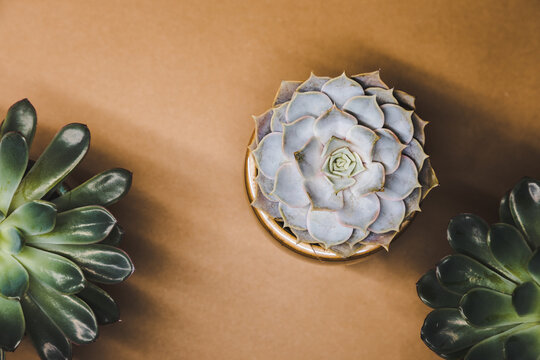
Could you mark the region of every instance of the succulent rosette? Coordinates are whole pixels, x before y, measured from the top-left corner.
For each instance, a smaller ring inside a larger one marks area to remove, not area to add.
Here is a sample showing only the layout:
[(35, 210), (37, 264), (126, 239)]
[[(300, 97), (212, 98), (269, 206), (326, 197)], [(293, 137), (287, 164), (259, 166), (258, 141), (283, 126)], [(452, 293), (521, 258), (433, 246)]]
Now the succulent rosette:
[(486, 360), (540, 360), (540, 181), (524, 177), (501, 201), (499, 211), (500, 223), (489, 225), (481, 218), (472, 214), (461, 214), (452, 219), (448, 227), (448, 241), (456, 253), (445, 257), (417, 282), (418, 295), (424, 303), (434, 309), (426, 318), (421, 331), (421, 336), (426, 345), (441, 357), (447, 359)]
[(378, 244), (386, 248), (405, 223), (420, 209), (420, 202), (438, 183), (430, 161), (423, 148), (425, 141), (424, 128), (426, 124), (415, 112), (414, 97), (402, 91), (391, 89), (382, 81), (378, 71), (349, 77), (344, 74), (335, 78), (312, 76), (304, 82), (283, 82), (276, 96), (273, 108), (255, 118), (256, 132), (252, 148), (258, 171), (256, 181), (260, 190), (252, 204), (289, 228), (299, 241), (320, 245), (345, 257), (350, 255), (365, 244)]
[(123, 169), (113, 169), (102, 172), (70, 191), (64, 181), (89, 150), (90, 134), (86, 125), (74, 123), (62, 128), (35, 162), (29, 160), (29, 149), (35, 134), (37, 119), (35, 110), (28, 100), (21, 100), (10, 108), (0, 129), (0, 359), (4, 359), (5, 351), (15, 351), (25, 333), (29, 335), (40, 357), (45, 360), (72, 359), (72, 343), (83, 344), (92, 342), (98, 337), (98, 324), (112, 323), (119, 319), (118, 307), (114, 301), (98, 284), (116, 284), (130, 276), (134, 268), (129, 256), (117, 247), (123, 232), (113, 215), (104, 207), (116, 202), (127, 193), (131, 185), (131, 173)]

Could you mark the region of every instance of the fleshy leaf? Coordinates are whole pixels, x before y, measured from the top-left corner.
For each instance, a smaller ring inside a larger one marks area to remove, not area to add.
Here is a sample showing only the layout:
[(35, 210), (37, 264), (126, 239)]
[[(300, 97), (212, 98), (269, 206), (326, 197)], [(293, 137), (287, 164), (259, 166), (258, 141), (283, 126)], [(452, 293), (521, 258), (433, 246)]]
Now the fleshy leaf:
[(538, 356), (540, 353), (540, 325), (536, 325), (536, 326), (517, 332), (508, 338), (506, 342), (504, 351), (508, 360), (538, 360)]
[(509, 197), (510, 208), (514, 219), (516, 223), (524, 233), (529, 243), (533, 249), (540, 247), (540, 221), (537, 220), (540, 218), (540, 182), (527, 178), (523, 178), (513, 189)]
[(416, 166), (419, 171), (422, 169), (424, 161), (428, 157), (424, 150), (422, 146), (417, 140), (413, 138), (409, 144), (403, 150), (403, 154), (411, 158), (414, 162)]
[(501, 267), (505, 269), (513, 275), (514, 279), (518, 279), (522, 282), (531, 280), (530, 274), (525, 270), (532, 253), (519, 230), (512, 226), (507, 224), (500, 223), (491, 226), (488, 236), (488, 243), (490, 251), (495, 259), (501, 264)]
[(18, 300), (7, 299), (0, 296), (0, 351), (4, 350), (7, 351), (14, 351), (18, 346), (25, 332), (25, 320), (22, 308)]
[(301, 83), (300, 81), (282, 81), (280, 85), (280, 87), (275, 97), (274, 102), (274, 106), (289, 101), (293, 95), (295, 91)]
[(411, 119), (413, 124), (414, 130), (414, 138), (418, 140), (420, 144), (424, 145), (425, 143), (425, 127), (428, 123), (429, 122), (423, 120), (415, 113), (413, 113)]
[(360, 85), (355, 81), (349, 78), (344, 73), (337, 77), (332, 79), (327, 82), (322, 86), (321, 91), (327, 94), (333, 101), (337, 107), (342, 108), (346, 101), (352, 97), (363, 95), (364, 91), (361, 85)]
[(424, 162), (422, 169), (419, 172), (419, 181), (422, 186), (422, 199), (424, 199), (431, 190), (439, 185), (439, 183), (435, 173), (431, 165), (430, 158), (427, 158)]
[(352, 78), (361, 84), (364, 88), (373, 87), (379, 87), (381, 88), (388, 89), (388, 87), (381, 79), (379, 70), (377, 70), (372, 72), (359, 74), (357, 75), (353, 75)]
[(328, 77), (319, 77), (312, 73), (311, 72), (309, 79), (304, 82), (298, 87), (296, 91), (300, 92), (317, 91), (321, 91), (322, 86), (331, 79)]
[(501, 222), (517, 227), (512, 216), (512, 215), (509, 204), (509, 198), (510, 192), (507, 192), (501, 200), (499, 208), (499, 218)]
[(267, 198), (262, 192), (259, 187), (257, 190), (257, 194), (254, 200), (251, 204), (254, 207), (264, 212), (270, 216), (275, 219), (281, 217), (278, 206), (280, 205), (277, 201), (273, 201)]
[(380, 234), (374, 233), (369, 233), (369, 234), (366, 238), (361, 241), (360, 240), (360, 244), (368, 245), (369, 244), (373, 244), (380, 245), (387, 251), (388, 251), (391, 241), (393, 240), (397, 233), (396, 231), (393, 231), (384, 233)]
[(530, 281), (524, 283), (517, 287), (512, 295), (512, 303), (516, 311), (520, 316), (524, 316), (536, 314), (537, 319), (540, 320), (540, 286), (534, 282)]
[(540, 249), (537, 249), (533, 254), (529, 262), (527, 269), (529, 273), (536, 282), (536, 283), (540, 285)]
[(413, 161), (408, 156), (402, 156), (401, 159), (400, 164), (397, 170), (386, 176), (384, 190), (376, 194), (388, 200), (402, 200), (412, 193), (413, 189), (420, 187), (418, 180), (418, 175), (416, 167)]
[(125, 233), (122, 227), (117, 223), (113, 228), (107, 237), (99, 243), (106, 245), (117, 246), (118, 246), (122, 239)]
[(51, 318), (46, 314), (30, 296), (26, 295), (21, 302), (23, 310), (26, 315), (26, 329), (38, 354), (42, 359), (67, 360), (72, 358), (72, 353), (71, 344)]
[(385, 174), (383, 165), (379, 163), (374, 162), (366, 165), (366, 169), (355, 176), (356, 183), (350, 188), (354, 195), (359, 197), (369, 193), (373, 193), (382, 189), (384, 185)]
[(0, 169), (2, 169), (2, 175), (0, 178), (0, 213), (7, 214), (14, 194), (25, 172), (28, 161), (28, 148), (24, 137), (20, 133), (11, 132), (4, 135), (0, 141)]
[(469, 291), (477, 287), (483, 287), (493, 289), (506, 294), (511, 294), (517, 285), (473, 259), (467, 256), (459, 254), (446, 256), (436, 267), (437, 276), (442, 285), (452, 291), (460, 294), (464, 294)]
[(393, 92), (394, 97), (398, 100), (400, 105), (409, 110), (414, 110), (415, 108), (415, 97), (403, 91), (394, 89)]
[(303, 242), (313, 244), (321, 242), (317, 240), (312, 237), (307, 230), (299, 230), (292, 228), (291, 227), (291, 231), (296, 237), (298, 242)]
[(278, 201), (275, 197), (271, 195), (275, 185), (275, 183), (274, 179), (271, 179), (267, 177), (261, 172), (259, 171), (256, 176), (255, 180), (257, 183), (260, 190), (261, 190), (265, 197), (272, 201)]
[(302, 117), (289, 124), (283, 125), (283, 152), (290, 160), (294, 160), (294, 153), (302, 149), (313, 136), (314, 134), (313, 127), (316, 119), (310, 116), (305, 117)]
[(289, 103), (286, 114), (288, 124), (289, 123), (303, 116), (312, 116), (317, 118), (332, 108), (333, 104), (329, 97), (320, 92), (305, 92), (301, 93), (295, 93)]
[(389, 200), (379, 197), (380, 205), (380, 212), (378, 218), (369, 226), (369, 230), (375, 233), (380, 234), (392, 231), (399, 231), (401, 225), (404, 219), (405, 211), (405, 207), (404, 202), (400, 200), (396, 201)]
[(32, 144), (36, 129), (37, 117), (35, 109), (27, 98), (14, 103), (8, 110), (6, 117), (1, 126), (0, 133), (2, 137), (9, 132), (16, 132), (21, 134), (25, 138), (28, 149)]
[(10, 209), (13, 210), (25, 202), (41, 198), (46, 194), (65, 178), (75, 167), (82, 159), (88, 150), (90, 141), (90, 134), (88, 129), (85, 125), (74, 123), (63, 127), (56, 135), (21, 182), (14, 196)]
[(400, 143), (396, 135), (391, 131), (387, 129), (378, 129), (374, 131), (381, 138), (375, 143), (373, 155), (373, 160), (381, 163), (384, 167), (386, 174), (390, 174), (397, 170), (400, 163), (402, 150), (406, 147)]
[(384, 115), (376, 100), (376, 96), (370, 95), (372, 96), (358, 96), (350, 98), (343, 106), (343, 110), (354, 115), (361, 125), (364, 125), (372, 129), (376, 129), (381, 128), (384, 124)]
[(365, 162), (370, 163), (373, 159), (373, 155), (374, 147), (376, 143), (380, 137), (374, 132), (368, 128), (360, 125), (356, 125), (351, 127), (346, 135), (346, 139), (352, 144), (351, 149), (357, 153), (361, 158)]
[(89, 244), (98, 242), (104, 239), (111, 231), (116, 224), (116, 220), (111, 213), (101, 206), (86, 206), (66, 211), (59, 214), (56, 219), (56, 225), (52, 231), (41, 235), (28, 236), (26, 241), (30, 244), (44, 244), (48, 243), (55, 244)]
[(273, 114), (273, 110), (271, 109), (258, 116), (252, 116), (255, 123), (255, 132), (256, 136), (255, 140), (255, 145), (258, 145), (265, 136), (270, 133), (271, 129), (271, 119)]
[(421, 189), (416, 187), (410, 195), (403, 200), (405, 204), (406, 208), (405, 218), (408, 218), (412, 213), (416, 212), (421, 211), (420, 207), (421, 195)]
[(33, 279), (46, 284), (52, 288), (64, 294), (75, 294), (83, 289), (85, 280), (83, 273), (75, 263), (61, 256), (37, 249), (30, 246), (25, 246), (19, 254), (15, 255), (16, 259), (20, 261)]
[(338, 217), (341, 223), (345, 225), (361, 229), (366, 231), (369, 225), (371, 225), (377, 218), (380, 212), (380, 207), (379, 198), (374, 194), (368, 194), (364, 196), (358, 197), (349, 191), (344, 194), (344, 206), (338, 212)]
[(308, 196), (313, 208), (317, 210), (337, 210), (343, 208), (343, 193), (341, 192), (336, 193), (332, 184), (323, 174), (319, 176), (310, 178), (304, 183)]
[(72, 190), (57, 198), (52, 201), (60, 212), (88, 205), (95, 205), (108, 206), (115, 203), (127, 194), (131, 186), (132, 180), (132, 173), (124, 169), (117, 168), (105, 171), (93, 177), (84, 183)]
[(326, 143), (333, 137), (344, 139), (351, 128), (357, 124), (357, 120), (353, 116), (342, 111), (335, 107), (317, 119), (314, 126), (314, 133), (322, 143)]
[(283, 132), (283, 125), (287, 123), (286, 118), (286, 110), (288, 106), (288, 102), (286, 102), (274, 108), (273, 107), (273, 111), (270, 122), (270, 127), (272, 132)]
[(295, 208), (287, 206), (285, 203), (279, 203), (279, 210), (281, 214), (284, 221), (284, 226), (288, 226), (290, 228), (294, 228), (298, 230), (307, 230), (307, 217), (309, 206), (302, 208)]
[(68, 258), (75, 262), (84, 272), (87, 279), (93, 281), (106, 284), (115, 284), (123, 281), (133, 273), (134, 267), (128, 255), (122, 250), (111, 246), (99, 244), (83, 245), (66, 245), (44, 244), (39, 246), (48, 251), (59, 254)]
[(485, 339), (472, 347), (466, 355), (465, 360), (508, 360), (505, 355), (504, 346), (505, 342), (511, 335), (522, 330), (532, 327), (534, 325), (528, 324), (522, 324), (524, 325), (517, 326), (497, 335)]
[(7, 298), (20, 299), (28, 287), (29, 277), (27, 272), (22, 265), (9, 254), (0, 251), (0, 269), (3, 269), (0, 273), (0, 295)]
[(391, 104), (387, 104), (380, 106), (384, 114), (385, 127), (391, 129), (403, 143), (408, 144), (412, 140), (414, 133), (414, 128), (413, 123), (411, 117), (412, 115), (412, 111), (408, 111), (397, 105)]
[(84, 290), (76, 295), (83, 300), (93, 311), (99, 324), (110, 324), (118, 321), (120, 316), (118, 307), (115, 301), (109, 294), (99, 287), (89, 282), (88, 282)]
[(296, 164), (289, 162), (282, 165), (277, 172), (275, 186), (274, 190), (272, 194), (273, 195), (289, 206), (294, 207), (306, 207), (309, 203), (309, 199), (303, 185), (303, 178)]
[(343, 243), (352, 235), (353, 229), (342, 225), (339, 222), (335, 212), (326, 211), (310, 210), (308, 216), (308, 230), (311, 236), (321, 242), (326, 248)]
[(295, 158), (298, 164), (298, 166), (304, 178), (310, 178), (319, 174), (320, 174), (322, 165), (323, 165), (322, 161), (323, 159), (321, 155), (323, 151), (323, 146), (316, 137), (312, 137), (309, 141), (302, 149), (295, 154)]
[(437, 279), (435, 270), (432, 269), (421, 277), (416, 286), (418, 295), (425, 304), (433, 308), (456, 307), (458, 306), (462, 295), (453, 292), (444, 287)]
[(375, 87), (373, 87), (365, 89), (366, 94), (376, 96), (377, 103), (380, 105), (391, 103), (389, 104), (398, 104), (398, 102), (394, 96), (393, 95), (393, 89), (387, 89)]
[(85, 344), (93, 342), (97, 337), (98, 331), (96, 319), (90, 307), (80, 299), (75, 296), (62, 294), (51, 288), (36, 281), (31, 278), (29, 291), (28, 292), (29, 297), (54, 323), (68, 339), (77, 344)]
[(286, 159), (283, 153), (282, 149), (283, 137), (282, 133), (270, 133), (262, 139), (257, 148), (253, 152), (257, 165), (259, 171), (262, 171), (265, 176), (271, 179), (274, 179), (277, 171)]
[(33, 201), (25, 203), (13, 211), (0, 225), (0, 229), (5, 229), (11, 227), (15, 227), (27, 235), (37, 235), (50, 232), (55, 226), (56, 220), (56, 208), (54, 204), (45, 201), (37, 200), (33, 200)]

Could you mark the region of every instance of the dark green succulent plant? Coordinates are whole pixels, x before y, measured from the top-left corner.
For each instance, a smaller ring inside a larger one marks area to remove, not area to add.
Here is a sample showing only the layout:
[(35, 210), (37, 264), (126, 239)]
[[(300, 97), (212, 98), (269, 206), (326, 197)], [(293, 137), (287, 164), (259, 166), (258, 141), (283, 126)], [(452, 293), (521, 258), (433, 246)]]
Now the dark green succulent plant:
[(98, 336), (98, 323), (105, 324), (117, 321), (119, 317), (117, 305), (109, 295), (94, 283), (113, 284), (125, 280), (134, 270), (133, 264), (126, 253), (116, 247), (124, 233), (116, 220), (105, 207), (117, 201), (127, 193), (131, 185), (131, 173), (123, 169), (112, 169), (99, 174), (72, 190), (67, 189), (64, 180), (82, 159), (89, 149), (90, 133), (85, 125), (74, 123), (62, 128), (35, 163), (28, 159), (28, 150), (34, 137), (37, 119), (35, 110), (27, 99), (18, 102), (9, 109), (0, 129), (0, 359), (4, 359), (4, 351), (15, 351), (25, 333), (29, 335), (41, 359), (71, 359), (71, 343), (82, 344), (93, 342)]
[(427, 316), (421, 331), (421, 336), (426, 345), (440, 356), (447, 359), (486, 360), (540, 360), (540, 182), (525, 177), (501, 200), (499, 213), (501, 222), (490, 226), (478, 216), (463, 213), (451, 220), (448, 229), (448, 239), (451, 246), (457, 253), (443, 258), (435, 268), (424, 275), (417, 283), (418, 294), (424, 303), (435, 309)]

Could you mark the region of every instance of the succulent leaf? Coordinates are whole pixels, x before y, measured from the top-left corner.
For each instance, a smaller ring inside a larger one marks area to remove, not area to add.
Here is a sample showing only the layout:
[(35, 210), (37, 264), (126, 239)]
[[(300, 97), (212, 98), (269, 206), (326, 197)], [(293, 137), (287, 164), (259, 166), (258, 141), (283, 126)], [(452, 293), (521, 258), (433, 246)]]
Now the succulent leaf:
[(9, 254), (4, 252), (0, 252), (0, 268), (3, 270), (0, 273), (0, 295), (6, 298), (20, 299), (28, 287), (29, 275), (23, 266)]
[(536, 283), (540, 285), (540, 249), (536, 249), (536, 250), (531, 258), (527, 267), (527, 269), (529, 273), (536, 282)]
[(111, 213), (101, 206), (86, 206), (74, 209), (59, 213), (56, 219), (56, 225), (53, 230), (41, 235), (29, 236), (26, 238), (28, 243), (37, 245), (44, 244), (89, 244), (98, 242), (107, 237), (116, 224), (116, 220)]
[(0, 295), (0, 351), (4, 350), (7, 351), (14, 351), (22, 339), (25, 331), (25, 318), (19, 301), (4, 298)]
[(458, 307), (461, 298), (460, 294), (453, 292), (449, 290), (441, 284), (437, 278), (435, 270), (431, 270), (423, 275), (417, 283), (417, 291), (420, 298), (425, 304), (433, 308)]
[(489, 249), (493, 256), (501, 265), (496, 267), (498, 270), (502, 268), (513, 275), (513, 279), (518, 279), (519, 282), (529, 281), (531, 278), (526, 269), (527, 264), (532, 255), (531, 251), (519, 230), (512, 226), (507, 224), (493, 224), (490, 229), (487, 240)]
[(25, 172), (28, 161), (28, 149), (26, 140), (21, 134), (14, 132), (10, 132), (1, 138), (0, 143), (0, 169), (2, 169), (2, 176), (0, 176), (0, 212), (4, 215), (8, 213), (10, 203), (17, 188)]
[(67, 125), (61, 129), (30, 170), (23, 179), (13, 198), (10, 208), (12, 210), (16, 208), (24, 203), (32, 200), (39, 199), (45, 195), (66, 177), (83, 158), (89, 148), (90, 134), (87, 127), (81, 124), (74, 123)]
[(540, 216), (540, 182), (536, 181), (532, 179), (524, 178), (516, 185), (510, 194), (509, 201), (511, 212), (516, 223), (526, 236), (527, 239), (532, 248), (536, 248), (540, 246), (540, 223), (538, 219)]
[(117, 168), (105, 171), (95, 176), (72, 190), (51, 201), (56, 205), (59, 212), (90, 205), (108, 206), (114, 204), (127, 194), (131, 186), (132, 180), (132, 173), (124, 169)]
[(71, 344), (60, 329), (40, 306), (29, 295), (25, 295), (21, 301), (22, 308), (26, 317), (26, 330), (30, 337), (35, 348), (42, 359), (51, 359), (66, 360), (71, 359), (72, 353)]
[(36, 129), (37, 117), (35, 109), (28, 99), (24, 99), (14, 103), (8, 110), (5, 119), (0, 128), (0, 137), (1, 137), (10, 132), (16, 132), (20, 134), (25, 138), (28, 148), (31, 146), (35, 133)]
[(93, 284), (88, 282), (85, 287), (77, 296), (82, 299), (85, 303), (89, 305), (94, 313), (99, 324), (110, 324), (119, 321), (120, 316), (117, 304), (109, 294), (99, 287)]
[(14, 227), (18, 229), (26, 235), (37, 235), (49, 232), (55, 227), (56, 219), (56, 207), (51, 203), (39, 200), (33, 200), (22, 205), (15, 209), (0, 225), (0, 229), (4, 229)]
[(524, 329), (511, 335), (506, 342), (504, 350), (508, 360), (537, 360), (540, 353), (540, 325), (536, 325), (536, 326)]
[(279, 89), (275, 97), (274, 101), (274, 105), (278, 105), (288, 101), (292, 99), (291, 98), (296, 89), (298, 88), (301, 83), (300, 81), (282, 81)]
[(123, 237), (125, 232), (121, 226), (117, 223), (115, 225), (107, 237), (100, 242), (101, 244), (114, 246), (118, 246), (121, 241)]

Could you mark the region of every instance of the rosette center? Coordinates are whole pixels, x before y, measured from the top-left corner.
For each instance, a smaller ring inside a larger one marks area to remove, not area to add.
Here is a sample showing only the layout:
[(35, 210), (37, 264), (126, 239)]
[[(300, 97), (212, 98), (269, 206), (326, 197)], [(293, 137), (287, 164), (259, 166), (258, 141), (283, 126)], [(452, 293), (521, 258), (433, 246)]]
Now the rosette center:
[(352, 177), (365, 170), (360, 157), (357, 153), (352, 151), (347, 147), (343, 147), (333, 151), (325, 160), (322, 170), (328, 178), (345, 178)]

